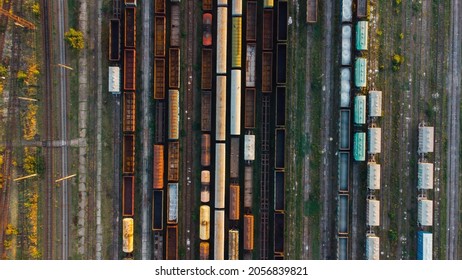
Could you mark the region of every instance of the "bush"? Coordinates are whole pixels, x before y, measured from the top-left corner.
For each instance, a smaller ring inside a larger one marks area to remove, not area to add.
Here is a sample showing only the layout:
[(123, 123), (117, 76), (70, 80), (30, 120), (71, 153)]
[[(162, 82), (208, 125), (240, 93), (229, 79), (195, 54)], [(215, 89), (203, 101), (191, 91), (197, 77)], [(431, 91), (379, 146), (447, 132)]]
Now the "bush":
[(65, 33), (65, 39), (70, 45), (73, 49), (75, 49), (79, 50), (84, 48), (84, 44), (83, 33), (80, 31), (70, 28), (70, 30), (69, 31)]
[(7, 68), (5, 66), (1, 65), (0, 66), (0, 77), (6, 77), (8, 73)]

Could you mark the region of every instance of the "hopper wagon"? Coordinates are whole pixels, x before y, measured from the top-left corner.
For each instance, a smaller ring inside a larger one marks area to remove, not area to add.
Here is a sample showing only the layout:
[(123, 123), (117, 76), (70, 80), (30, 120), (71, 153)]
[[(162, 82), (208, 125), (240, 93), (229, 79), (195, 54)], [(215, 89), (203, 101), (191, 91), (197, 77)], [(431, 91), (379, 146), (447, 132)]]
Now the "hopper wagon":
[(169, 51), (169, 87), (172, 89), (179, 89), (180, 85), (180, 49), (178, 48), (170, 48)]
[(133, 218), (124, 218), (123, 221), (123, 244), (122, 248), (124, 253), (132, 253), (133, 251), (133, 241), (134, 229), (134, 225)]
[(169, 225), (168, 227), (167, 225), (166, 236), (166, 260), (177, 260), (178, 258), (178, 225)]
[(201, 165), (205, 167), (211, 166), (210, 165), (210, 160), (211, 162), (210, 155), (211, 143), (211, 139), (210, 134), (202, 134), (201, 139)]
[(165, 59), (163, 58), (155, 58), (154, 61), (154, 99), (156, 99), (161, 100), (165, 98), (165, 74), (166, 68)]
[(231, 229), (230, 231), (229, 229), (228, 240), (228, 259), (231, 260), (238, 260), (239, 258), (239, 231), (237, 230)]
[(243, 248), (244, 250), (251, 251), (254, 249), (254, 216), (252, 215), (244, 215), (244, 227), (243, 225), (244, 234), (243, 243), (244, 241)]
[(257, 2), (247, 1), (247, 5), (246, 26), (246, 41), (256, 41), (257, 37)]
[(136, 89), (136, 51), (133, 49), (125, 49), (124, 52), (124, 90), (129, 91), (135, 91)]
[(166, 12), (166, 1), (168, 0), (155, 0), (155, 13), (158, 14), (165, 14)]
[(238, 68), (242, 67), (242, 17), (233, 17), (232, 20), (232, 53), (231, 55), (232, 59), (231, 64), (233, 68)]
[(247, 209), (251, 209), (253, 204), (253, 167), (251, 166), (245, 166), (244, 171), (244, 207)]
[(168, 117), (169, 121), (168, 134), (168, 139), (173, 140), (178, 140), (179, 136), (179, 91), (177, 90), (169, 90), (169, 108)]
[(126, 7), (125, 10), (125, 18), (124, 16), (125, 24), (125, 33), (124, 40), (125, 38), (124, 44), (125, 48), (136, 48), (136, 8), (132, 7)]
[(123, 132), (135, 132), (136, 109), (135, 92), (125, 92), (123, 96)]
[(235, 220), (235, 221), (239, 220), (240, 208), (240, 186), (237, 184), (232, 184), (230, 185), (229, 206), (229, 219), (231, 220)]
[(180, 142), (177, 141), (173, 142), (169, 142), (168, 145), (168, 181), (173, 182), (178, 182), (179, 178), (179, 143)]
[(254, 89), (248, 88), (250, 89), (246, 89), (245, 94), (244, 101), (245, 105), (244, 118), (244, 127), (247, 129), (255, 128), (255, 124), (256, 102), (256, 96), (255, 89)]
[(156, 57), (165, 57), (166, 53), (166, 17), (164, 16), (155, 16), (154, 21), (155, 19), (154, 28), (154, 53)]
[(212, 88), (213, 69), (212, 68), (212, 49), (208, 49), (204, 48), (202, 50), (202, 56), (201, 77), (201, 88), (204, 90), (211, 90)]
[(262, 92), (264, 93), (268, 93), (272, 92), (272, 84), (273, 76), (272, 78), (273, 69), (272, 71), (273, 53), (271, 52), (263, 52), (262, 59), (262, 82), (261, 80), (262, 86)]
[(235, 137), (231, 138), (230, 160), (230, 178), (233, 179), (238, 179), (239, 177), (239, 150), (240, 152), (239, 145), (239, 138), (233, 138)]
[(123, 137), (123, 173), (126, 174), (132, 174), (134, 173), (135, 161), (135, 136), (132, 134), (124, 134)]
[(203, 91), (201, 95), (201, 131), (208, 132), (212, 131), (211, 130), (211, 116), (212, 112), (211, 108), (212, 104), (211, 95), (212, 97), (211, 92), (207, 91)]
[(156, 189), (162, 189), (164, 186), (164, 145), (159, 144), (155, 144), (154, 146), (153, 157), (153, 188)]
[(202, 3), (203, 6), (202, 7), (203, 10), (206, 11), (211, 11), (213, 7), (213, 0), (203, 0)]

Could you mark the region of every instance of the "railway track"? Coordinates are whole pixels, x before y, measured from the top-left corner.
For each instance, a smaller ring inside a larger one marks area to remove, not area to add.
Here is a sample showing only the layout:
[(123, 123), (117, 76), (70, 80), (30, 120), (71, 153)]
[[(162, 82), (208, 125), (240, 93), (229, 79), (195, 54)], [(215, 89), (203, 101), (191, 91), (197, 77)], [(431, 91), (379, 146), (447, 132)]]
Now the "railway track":
[[(44, 137), (44, 141), (51, 141), (53, 138), (53, 100), (52, 77), (52, 67), (51, 63), (52, 51), (50, 44), (51, 40), (51, 36), (50, 9), (48, 0), (41, 0), (41, 16), (44, 57), (44, 71), (45, 78), (44, 91), (43, 89), (45, 106), (44, 121), (45, 126)], [(53, 259), (53, 233), (54, 229), (53, 222), (53, 163), (53, 148), (49, 147), (45, 147), (45, 163), (46, 165), (44, 191), (43, 191), (45, 198), (45, 206), (43, 210), (43, 238), (42, 242), (44, 247), (43, 252), (44, 259)]]
[[(5, 27), (5, 31), (0, 32), (0, 63), (3, 59), (3, 54), (5, 39), (7, 25), (9, 20), (7, 16), (2, 15), (1, 17), (0, 15), (0, 26), (4, 26)], [(11, 0), (7, 0), (9, 1), (3, 1), (2, 5), (2, 9), (8, 11), (10, 10), (11, 6)]]
[(260, 197), (260, 259), (264, 260), (268, 260), (269, 221), (269, 197), (270, 175), (270, 143), (269, 139), (270, 135), (270, 96), (267, 94), (262, 96), (262, 117), (261, 150), (261, 174)]

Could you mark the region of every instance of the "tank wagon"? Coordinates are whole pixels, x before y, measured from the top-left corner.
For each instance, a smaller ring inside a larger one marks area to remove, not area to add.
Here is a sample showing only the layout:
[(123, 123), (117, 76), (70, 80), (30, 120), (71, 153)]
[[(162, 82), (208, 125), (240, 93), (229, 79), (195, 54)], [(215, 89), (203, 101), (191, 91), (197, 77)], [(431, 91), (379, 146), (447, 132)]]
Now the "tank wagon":
[(122, 210), (123, 216), (133, 216), (134, 214), (134, 188), (135, 190), (134, 176), (123, 176), (122, 197), (123, 197)]
[(274, 0), (264, 0), (264, 8), (273, 8), (274, 6)]
[(123, 252), (126, 253), (132, 253), (133, 251), (133, 239), (134, 231), (133, 218), (124, 218), (123, 221)]
[(209, 260), (209, 255), (210, 247), (208, 242), (200, 242), (200, 260)]
[(210, 193), (209, 189), (210, 183), (210, 171), (208, 170), (202, 170), (201, 173), (201, 202), (204, 203), (208, 203), (210, 200)]
[(205, 241), (209, 240), (210, 236), (210, 207), (207, 205), (201, 205), (200, 208), (200, 220), (199, 235), (200, 239)]
[(163, 230), (163, 215), (164, 195), (164, 191), (162, 190), (154, 189), (153, 192), (152, 214), (152, 230), (155, 231), (159, 231)]
[(226, 141), (226, 76), (217, 76), (216, 95), (216, 137), (215, 135), (216, 141)]
[(225, 208), (225, 181), (226, 159), (225, 153), (226, 149), (226, 144), (222, 143), (217, 143), (215, 151), (216, 156), (215, 163), (216, 163), (215, 168), (215, 208), (221, 209)]
[(214, 214), (215, 219), (214, 226), (215, 227), (214, 232), (214, 259), (217, 260), (224, 260), (224, 252), (225, 234), (224, 230), (225, 222), (225, 217), (224, 210), (215, 210), (215, 216)]
[(231, 109), (230, 116), (230, 135), (240, 135), (241, 131), (240, 127), (241, 125), (241, 70), (232, 69), (231, 74), (231, 106), (230, 111)]
[[(242, 17), (233, 17), (232, 20), (232, 67), (236, 68), (240, 68), (242, 65)], [(233, 3), (235, 2), (237, 1), (233, 1)]]
[(166, 17), (164, 16), (155, 16), (154, 32), (155, 36), (154, 41), (154, 52), (155, 56), (161, 57), (165, 57), (166, 53)]
[(216, 70), (216, 74), (226, 74), (227, 62), (226, 64), (227, 42), (227, 7), (223, 7), (219, 6), (217, 10), (218, 11), (217, 24), (217, 47)]
[(112, 19), (110, 20), (109, 33), (110, 31), (109, 38), (109, 61), (119, 61), (120, 59), (120, 20), (118, 19)]
[(135, 132), (135, 128), (136, 112), (135, 108), (136, 103), (135, 98), (135, 93), (133, 92), (125, 92), (123, 95), (123, 132)]
[(352, 7), (353, 3), (352, 4), (353, 0), (343, 0), (342, 3), (342, 13), (341, 11), (342, 17), (342, 22), (351, 22), (353, 17)]

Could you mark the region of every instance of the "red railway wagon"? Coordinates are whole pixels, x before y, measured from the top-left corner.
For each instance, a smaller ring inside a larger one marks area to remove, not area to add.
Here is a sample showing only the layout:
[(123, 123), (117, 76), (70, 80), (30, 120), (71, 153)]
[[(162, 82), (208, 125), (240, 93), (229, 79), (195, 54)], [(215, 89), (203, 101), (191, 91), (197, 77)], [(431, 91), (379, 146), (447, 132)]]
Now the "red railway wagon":
[(123, 216), (133, 216), (134, 214), (134, 188), (135, 190), (134, 176), (123, 176), (122, 195), (123, 198), (122, 209)]
[(155, 21), (154, 30), (155, 34), (154, 43), (154, 50), (155, 56), (161, 57), (165, 57), (166, 53), (166, 17), (164, 16), (155, 16)]
[(155, 144), (154, 146), (153, 157), (153, 188), (156, 189), (162, 189), (164, 186), (164, 145)]
[(211, 90), (212, 88), (212, 79), (213, 75), (212, 62), (212, 49), (207, 49), (203, 48), (202, 51), (202, 59), (201, 84), (201, 88), (204, 90)]
[(110, 24), (109, 33), (110, 31), (109, 38), (109, 60), (112, 61), (119, 61), (120, 59), (120, 20), (118, 19), (112, 19), (110, 20)]
[(270, 10), (266, 9), (264, 10), (263, 19), (263, 50), (272, 50), (273, 46), (273, 11), (272, 9)]
[(123, 132), (134, 132), (135, 130), (136, 116), (136, 110), (135, 92), (124, 92), (123, 101)]
[(136, 48), (136, 8), (132, 7), (126, 7), (125, 10), (125, 35), (124, 39), (125, 39), (124, 44), (125, 48)]
[(136, 51), (133, 49), (125, 49), (124, 52), (124, 90), (129, 91), (135, 91), (136, 89)]
[(252, 2), (248, 1), (247, 4), (247, 14), (246, 35), (246, 40), (249, 41), (256, 41), (257, 37), (257, 2)]
[(262, 92), (266, 93), (270, 93), (272, 90), (272, 79), (273, 81), (272, 74), (272, 62), (273, 56), (272, 52), (263, 52), (262, 61)]
[(165, 14), (166, 10), (166, 0), (156, 0), (155, 3), (155, 13), (158, 14)]
[(165, 59), (161, 58), (155, 58), (154, 63), (154, 99), (164, 99), (165, 97), (165, 70), (166, 72), (165, 65)]
[(123, 173), (129, 174), (133, 174), (134, 172), (135, 158), (135, 136), (132, 134), (124, 134), (123, 139)]
[(178, 258), (178, 225), (175, 225), (171, 226), (167, 226), (166, 241), (166, 259), (169, 260), (177, 260)]
[(244, 120), (245, 128), (248, 129), (255, 128), (255, 109), (256, 111), (255, 102), (255, 89), (253, 89), (247, 88), (245, 92), (245, 109)]
[(179, 89), (180, 85), (180, 49), (178, 48), (170, 48), (169, 51), (169, 87), (172, 89)]
[(206, 132), (210, 132), (211, 130), (211, 101), (211, 92), (207, 91), (203, 91), (201, 97), (201, 131)]
[(177, 141), (175, 142), (169, 142), (168, 145), (168, 181), (173, 182), (178, 182), (179, 178), (179, 142)]

